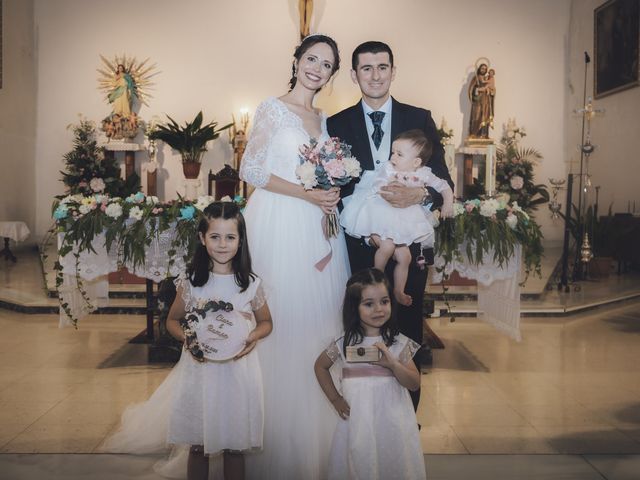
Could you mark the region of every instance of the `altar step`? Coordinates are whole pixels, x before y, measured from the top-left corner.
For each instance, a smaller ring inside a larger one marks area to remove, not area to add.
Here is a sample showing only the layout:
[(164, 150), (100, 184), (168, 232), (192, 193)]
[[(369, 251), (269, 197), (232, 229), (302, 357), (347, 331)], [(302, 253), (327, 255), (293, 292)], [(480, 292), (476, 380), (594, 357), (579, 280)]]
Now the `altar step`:
[[(553, 245), (545, 245), (545, 255), (542, 266), (542, 278), (530, 277), (521, 291), (521, 311), (523, 316), (560, 316), (640, 297), (640, 272), (631, 272), (620, 275), (614, 273), (605, 279), (582, 281), (571, 287), (569, 292), (557, 291), (557, 279), (552, 276), (560, 257), (561, 249)], [(24, 247), (14, 252), (19, 260), (15, 263), (3, 261), (0, 265), (0, 307), (25, 313), (58, 313), (59, 304), (55, 290), (55, 277), (53, 269), (55, 249), (42, 264), (37, 249)], [(146, 310), (145, 285), (111, 284), (109, 293), (110, 301), (108, 307), (100, 308), (97, 313), (144, 314)], [(446, 295), (453, 316), (477, 316), (477, 290), (475, 286), (454, 285), (449, 287)], [(447, 316), (442, 287), (438, 285), (428, 285), (426, 299), (434, 302), (434, 315)]]

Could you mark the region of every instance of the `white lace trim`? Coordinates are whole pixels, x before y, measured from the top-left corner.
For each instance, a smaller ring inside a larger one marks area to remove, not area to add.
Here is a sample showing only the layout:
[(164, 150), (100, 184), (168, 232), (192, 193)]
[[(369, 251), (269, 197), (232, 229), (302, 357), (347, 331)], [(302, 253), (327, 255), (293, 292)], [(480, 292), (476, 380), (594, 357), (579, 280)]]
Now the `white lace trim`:
[(341, 356), (341, 354), (340, 350), (335, 341), (334, 341), (325, 349), (325, 353), (328, 355), (331, 360), (331, 361), (335, 363)]
[(420, 348), (422, 346), (411, 339), (407, 338), (407, 343), (403, 348), (398, 356), (399, 361), (402, 363), (406, 363), (412, 359)]
[[(266, 294), (263, 288), (261, 283), (257, 286), (255, 294), (251, 302), (251, 307), (253, 311), (256, 311), (263, 307), (266, 304), (267, 300)], [(259, 281), (257, 278), (255, 281)]]
[[(518, 278), (520, 272), (521, 252), (521, 248), (518, 244), (514, 249), (514, 256), (501, 266), (493, 260), (494, 252), (491, 250), (484, 255), (482, 261), (479, 265), (475, 265), (468, 261), (466, 257), (455, 259), (448, 264), (444, 272), (450, 274), (455, 269), (460, 276), (470, 279), (473, 279), (486, 286), (491, 285), (494, 281), (512, 278)], [(444, 259), (440, 256), (436, 256), (434, 260), (434, 267), (433, 282), (437, 283), (441, 282), (443, 274), (437, 270), (442, 269), (444, 265)], [(466, 251), (466, 244), (462, 244), (460, 248), (462, 252)]]
[(181, 272), (179, 276), (173, 281), (177, 289), (180, 288), (182, 289), (182, 293), (181, 297), (185, 305), (185, 309), (188, 310), (192, 300), (192, 287), (191, 283), (187, 277), (185, 272)]

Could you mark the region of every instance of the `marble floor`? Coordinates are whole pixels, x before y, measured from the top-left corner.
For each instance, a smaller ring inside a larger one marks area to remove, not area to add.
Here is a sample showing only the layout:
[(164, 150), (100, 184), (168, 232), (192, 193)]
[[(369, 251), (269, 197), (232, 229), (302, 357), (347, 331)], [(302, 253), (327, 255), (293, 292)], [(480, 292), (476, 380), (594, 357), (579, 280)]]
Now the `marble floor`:
[[(523, 340), (519, 344), (472, 317), (461, 317), (452, 323), (446, 317), (427, 320), (446, 348), (433, 350), (433, 364), (422, 371), (422, 399), (417, 413), (429, 479), (598, 479), (621, 480), (640, 479), (640, 300), (632, 300), (567, 316), (524, 317), (521, 322)], [(98, 445), (114, 430), (125, 405), (146, 399), (165, 378), (171, 365), (147, 365), (147, 346), (127, 342), (146, 327), (143, 315), (92, 315), (82, 321), (78, 330), (58, 328), (57, 314), (25, 314), (0, 308), (0, 479), (147, 479), (156, 478), (149, 467), (156, 458), (97, 454)], [(13, 270), (0, 265), (0, 277), (5, 289), (21, 282)], [(29, 295), (27, 286), (14, 289)]]

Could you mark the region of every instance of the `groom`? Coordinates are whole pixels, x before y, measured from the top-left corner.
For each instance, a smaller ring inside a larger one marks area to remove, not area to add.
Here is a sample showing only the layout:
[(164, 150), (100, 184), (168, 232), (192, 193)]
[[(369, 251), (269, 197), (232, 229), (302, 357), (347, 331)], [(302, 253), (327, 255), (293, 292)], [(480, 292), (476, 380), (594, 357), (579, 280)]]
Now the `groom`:
[[(392, 51), (387, 44), (377, 41), (370, 41), (357, 46), (352, 55), (351, 79), (360, 86), (362, 98), (357, 104), (344, 110), (329, 118), (327, 124), (329, 134), (340, 138), (352, 146), (352, 153), (360, 162), (363, 170), (378, 170), (389, 160), (392, 140), (400, 133), (412, 129), (422, 129), (433, 145), (433, 153), (428, 165), (436, 176), (447, 180), (453, 190), (453, 184), (444, 160), (444, 150), (440, 142), (434, 122), (429, 111), (416, 107), (400, 103), (390, 96), (389, 90), (395, 74)], [(420, 244), (412, 244), (410, 248), (412, 256), (405, 293), (412, 297), (412, 306), (397, 306), (401, 333), (422, 345), (423, 302), (427, 276), (426, 270), (420, 270), (415, 261), (420, 252)], [(391, 184), (382, 188), (381, 196), (395, 207), (402, 208), (416, 204), (441, 206), (443, 197), (431, 188), (409, 187), (399, 184)], [(362, 240), (346, 235), (346, 241), (352, 273), (373, 266), (375, 249)], [(343, 188), (341, 194), (346, 203), (355, 186), (353, 182)], [(417, 410), (420, 390), (411, 393), (413, 403)], [(428, 261), (433, 259), (433, 250), (423, 252)], [(392, 268), (387, 267), (387, 276), (392, 279)]]

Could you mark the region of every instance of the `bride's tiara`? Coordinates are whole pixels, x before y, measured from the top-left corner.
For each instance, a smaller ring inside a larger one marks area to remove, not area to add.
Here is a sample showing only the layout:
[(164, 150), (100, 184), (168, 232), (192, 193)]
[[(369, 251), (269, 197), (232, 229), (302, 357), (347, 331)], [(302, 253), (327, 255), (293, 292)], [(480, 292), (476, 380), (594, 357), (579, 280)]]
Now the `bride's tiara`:
[(315, 37), (321, 36), (329, 38), (333, 38), (328, 35), (324, 33), (315, 33), (305, 36), (301, 41), (301, 43), (310, 38)]

